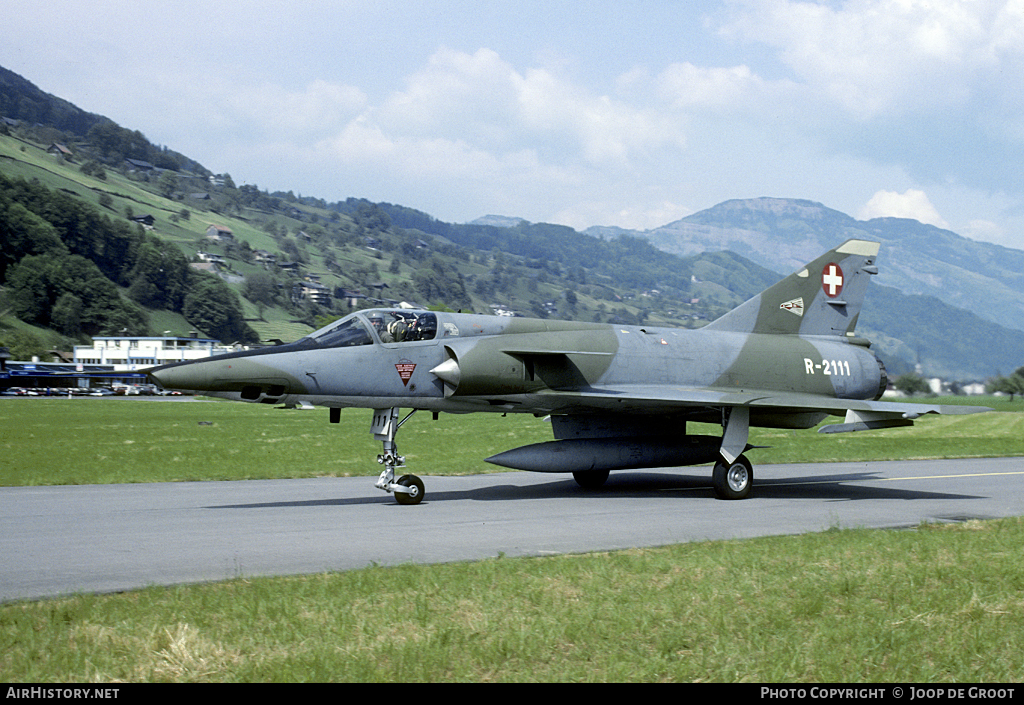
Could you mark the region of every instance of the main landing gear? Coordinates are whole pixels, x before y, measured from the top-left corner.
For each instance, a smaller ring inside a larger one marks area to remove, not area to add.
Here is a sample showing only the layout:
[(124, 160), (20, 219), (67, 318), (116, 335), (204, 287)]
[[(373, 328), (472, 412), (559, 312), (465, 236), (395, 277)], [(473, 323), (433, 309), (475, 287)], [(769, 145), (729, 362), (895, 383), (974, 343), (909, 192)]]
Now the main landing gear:
[(715, 494), (720, 499), (731, 500), (747, 498), (751, 492), (753, 481), (753, 470), (750, 462), (742, 453), (746, 450), (749, 432), (749, 407), (737, 406), (728, 410), (723, 419), (724, 433), (718, 459), (712, 471), (712, 483)]
[[(721, 456), (714, 466), (712, 474), (712, 482), (714, 491), (717, 498), (726, 500), (745, 499), (750, 495), (753, 482), (753, 472), (751, 463), (744, 455), (740, 455), (730, 462)], [(595, 490), (603, 486), (608, 479), (609, 471), (591, 471), (573, 472), (573, 477), (579, 486), (588, 490)]]
[(741, 455), (731, 462), (721, 458), (715, 464), (712, 475), (712, 482), (715, 495), (720, 499), (744, 499), (748, 497), (751, 491), (753, 480), (753, 472), (751, 464), (745, 456)]
[[(748, 444), (749, 432), (749, 408), (741, 406), (723, 409), (723, 421), (724, 432), (717, 454), (708, 446), (693, 446), (694, 456), (687, 458), (693, 465), (707, 462), (717, 455), (712, 473), (712, 486), (717, 498), (725, 500), (747, 499), (751, 493), (754, 475), (752, 465), (743, 453), (750, 448)], [(590, 490), (599, 488), (606, 482), (609, 474), (608, 470), (573, 471), (573, 477), (582, 488)], [(652, 467), (655, 463), (651, 463), (640, 467)]]
[(377, 462), (385, 466), (376, 484), (377, 488), (395, 495), (396, 502), (403, 505), (415, 505), (421, 502), (425, 493), (423, 480), (414, 475), (403, 475), (395, 481), (395, 469), (405, 467), (405, 457), (398, 455), (395, 439), (399, 428), (415, 413), (415, 409), (399, 422), (400, 409), (396, 407), (374, 410), (371, 430), (375, 439), (383, 442), (383, 453), (377, 456)]

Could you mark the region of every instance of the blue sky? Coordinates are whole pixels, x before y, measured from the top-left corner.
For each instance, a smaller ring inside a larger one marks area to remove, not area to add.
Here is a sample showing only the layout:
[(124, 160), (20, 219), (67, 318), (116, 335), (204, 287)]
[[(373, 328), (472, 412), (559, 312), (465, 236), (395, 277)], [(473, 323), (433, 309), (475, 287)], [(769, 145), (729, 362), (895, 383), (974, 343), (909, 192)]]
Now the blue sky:
[(614, 2), (352, 1), (103, 0), (5, 0), (0, 36), (0, 64), (84, 109), (107, 116), (244, 183), (337, 201), (352, 196), (407, 205), (456, 223), (495, 213), (586, 228), (591, 225), (654, 228), (729, 199), (768, 196), (812, 199), (861, 219), (885, 215), (911, 217), (979, 239), (1024, 249), (1024, 0), (858, 0), (823, 2), (781, 0), (704, 2), (620, 0)]

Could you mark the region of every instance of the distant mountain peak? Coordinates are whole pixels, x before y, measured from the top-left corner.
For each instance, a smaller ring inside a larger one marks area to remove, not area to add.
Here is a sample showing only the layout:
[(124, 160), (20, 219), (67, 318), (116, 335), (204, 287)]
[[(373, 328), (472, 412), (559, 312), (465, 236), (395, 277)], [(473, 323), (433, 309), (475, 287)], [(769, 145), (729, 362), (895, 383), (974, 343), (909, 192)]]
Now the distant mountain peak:
[(760, 197), (747, 199), (732, 199), (691, 215), (664, 227), (669, 228), (678, 223), (713, 225), (726, 221), (733, 227), (742, 222), (756, 223), (784, 218), (794, 218), (806, 221), (818, 221), (853, 222), (854, 218), (812, 200), (769, 197)]
[(883, 242), (879, 282), (908, 294), (933, 296), (949, 304), (973, 311), (985, 319), (1017, 330), (1024, 330), (1024, 277), (1024, 252), (970, 240), (955, 233), (909, 219), (881, 217), (864, 222), (808, 199), (756, 198), (727, 201), (641, 235), (661, 250), (682, 256), (689, 256), (708, 251), (730, 250), (776, 272), (792, 271), (807, 261), (810, 256), (852, 237)]
[(472, 221), (467, 224), (474, 225), (482, 225), (498, 227), (505, 227), (510, 228), (518, 226), (521, 223), (526, 221), (522, 218), (497, 215), (486, 215)]

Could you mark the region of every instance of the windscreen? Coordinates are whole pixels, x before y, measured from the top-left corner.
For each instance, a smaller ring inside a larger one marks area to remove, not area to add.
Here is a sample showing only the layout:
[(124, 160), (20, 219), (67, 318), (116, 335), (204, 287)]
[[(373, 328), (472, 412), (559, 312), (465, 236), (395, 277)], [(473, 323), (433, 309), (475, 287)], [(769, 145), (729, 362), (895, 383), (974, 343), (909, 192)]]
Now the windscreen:
[(364, 345), (369, 345), (373, 343), (371, 336), (362, 323), (357, 318), (351, 317), (342, 320), (333, 326), (328, 326), (314, 333), (310, 337), (321, 347), (344, 347)]

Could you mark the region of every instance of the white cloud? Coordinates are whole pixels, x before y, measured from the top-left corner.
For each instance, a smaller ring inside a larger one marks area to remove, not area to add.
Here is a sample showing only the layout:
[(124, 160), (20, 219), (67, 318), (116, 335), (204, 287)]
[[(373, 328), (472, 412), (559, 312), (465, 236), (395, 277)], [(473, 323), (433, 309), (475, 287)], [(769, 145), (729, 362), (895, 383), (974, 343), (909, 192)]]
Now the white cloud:
[(996, 223), (988, 220), (977, 219), (971, 221), (965, 226), (960, 234), (975, 240), (997, 243), (1012, 247), (1020, 247), (1019, 239), (1015, 237), (1009, 237), (1005, 229)]
[[(403, 88), (364, 108), (311, 147), (297, 145), (293, 155), (304, 163), (298, 173), (333, 172), (335, 181), (348, 183), (355, 174), (363, 184), (387, 184), (395, 195), (385, 198), (420, 208), (447, 219), (471, 219), (486, 211), (554, 221), (584, 227), (598, 223), (656, 226), (651, 217), (680, 214), (664, 194), (640, 196), (645, 184), (636, 174), (647, 174), (669, 154), (682, 152), (686, 141), (677, 117), (609, 96), (597, 94), (545, 67), (517, 69), (491, 49), (480, 49), (471, 54), (444, 48), (434, 53), (423, 67), (409, 75)], [(299, 107), (328, 90), (324, 87), (291, 98)], [(272, 91), (259, 105), (282, 99)], [(343, 104), (348, 107), (358, 104), (359, 93)], [(387, 191), (370, 186), (365, 195)], [(294, 115), (294, 109), (280, 109), (279, 115)], [(582, 214), (590, 214), (595, 220), (582, 220)]]
[(289, 90), (281, 86), (270, 84), (243, 86), (223, 96), (218, 107), (229, 114), (232, 122), (241, 123), (250, 129), (257, 129), (277, 133), (286, 132), (290, 140), (303, 141), (320, 138), (342, 128), (366, 106), (367, 97), (359, 88), (331, 83), (318, 78), (300, 90)]
[(685, 109), (694, 107), (728, 109), (744, 103), (762, 91), (764, 82), (745, 65), (741, 65), (728, 68), (710, 68), (700, 67), (688, 62), (670, 64), (658, 77), (658, 89), (661, 95), (676, 108)]
[(660, 115), (605, 95), (597, 95), (543, 67), (519, 71), (490, 49), (479, 49), (473, 55), (444, 48), (433, 55), (426, 68), (411, 75), (405, 88), (368, 116), (390, 134), (441, 135), (494, 151), (534, 149), (546, 160), (578, 162), (599, 166), (610, 162), (623, 164), (650, 149), (686, 144), (681, 129)]
[(909, 189), (902, 194), (890, 191), (878, 191), (859, 212), (857, 217), (862, 220), (883, 217), (891, 217), (912, 219), (941, 228), (949, 229), (949, 225), (939, 214), (937, 210), (922, 190)]
[(440, 135), (465, 139), (502, 142), (508, 140), (512, 117), (517, 110), (516, 86), (521, 80), (514, 70), (492, 50), (480, 49), (472, 55), (443, 48), (430, 57), (426, 66), (409, 76), (404, 90), (396, 92), (374, 112), (373, 119), (390, 132), (401, 131), (407, 134)]
[[(977, 88), (979, 75), (997, 75), (1008, 65), (1019, 65), (1024, 47), (1018, 40), (1024, 32), (1024, 15), (1018, 2), (939, 0), (850, 0), (833, 5), (785, 0), (741, 3), (736, 14), (723, 31), (772, 46), (797, 78), (859, 118), (865, 119), (884, 113), (922, 112), (945, 106), (963, 106)], [(1018, 92), (1016, 86), (1002, 85), (996, 89), (1001, 93)]]

